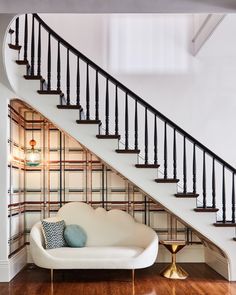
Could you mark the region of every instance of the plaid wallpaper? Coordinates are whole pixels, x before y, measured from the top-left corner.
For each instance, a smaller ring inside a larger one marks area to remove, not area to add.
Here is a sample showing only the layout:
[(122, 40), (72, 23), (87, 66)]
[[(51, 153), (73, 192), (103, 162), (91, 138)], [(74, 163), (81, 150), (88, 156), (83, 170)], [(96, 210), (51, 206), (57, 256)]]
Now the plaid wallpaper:
[[(29, 233), (33, 224), (44, 218), (55, 215), (57, 211), (64, 203), (74, 201), (81, 201), (89, 203), (95, 207), (101, 206), (109, 210), (115, 208), (125, 210), (139, 221), (148, 225), (156, 230), (160, 239), (184, 239), (190, 244), (202, 242), (191, 229), (184, 226), (175, 217), (168, 213), (159, 205), (146, 196), (120, 175), (106, 166), (87, 150), (83, 149), (77, 141), (59, 130), (43, 117), (18, 100), (13, 100), (9, 108), (9, 126), (10, 130), (9, 147), (9, 192), (8, 196), (9, 204), (9, 257), (29, 243)], [(26, 151), (30, 148), (29, 143), (33, 136), (37, 143), (35, 148), (40, 151), (41, 163), (38, 167), (26, 167), (24, 160)]]

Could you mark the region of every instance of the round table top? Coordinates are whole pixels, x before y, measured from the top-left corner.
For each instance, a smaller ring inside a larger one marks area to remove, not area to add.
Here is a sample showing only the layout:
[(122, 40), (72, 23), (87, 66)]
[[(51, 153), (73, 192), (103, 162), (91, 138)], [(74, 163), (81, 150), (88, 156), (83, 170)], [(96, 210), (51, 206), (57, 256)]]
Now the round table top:
[(172, 244), (179, 245), (186, 245), (186, 241), (184, 240), (160, 240), (160, 244), (167, 245), (174, 245)]

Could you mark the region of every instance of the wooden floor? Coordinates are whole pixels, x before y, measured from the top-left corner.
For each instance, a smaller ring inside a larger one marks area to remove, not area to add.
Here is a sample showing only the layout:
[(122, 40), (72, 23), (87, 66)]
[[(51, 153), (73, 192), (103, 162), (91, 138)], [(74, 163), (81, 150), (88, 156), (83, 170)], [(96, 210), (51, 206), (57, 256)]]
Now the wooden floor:
[(136, 271), (136, 275), (135, 282), (133, 287), (131, 279), (131, 271), (123, 270), (79, 270), (63, 271), (61, 270), (55, 271), (55, 275), (53, 287), (50, 283), (50, 271), (42, 269), (29, 265), (23, 270), (9, 283), (0, 283), (0, 295), (52, 295), (68, 295), (72, 294), (79, 295), (170, 295), (195, 295), (199, 294), (220, 295), (236, 295), (236, 282), (231, 284), (210, 268), (204, 264), (180, 264), (190, 275), (188, 279), (184, 280), (171, 280), (164, 278), (159, 275), (160, 270), (166, 265), (161, 264), (157, 264), (150, 268)]

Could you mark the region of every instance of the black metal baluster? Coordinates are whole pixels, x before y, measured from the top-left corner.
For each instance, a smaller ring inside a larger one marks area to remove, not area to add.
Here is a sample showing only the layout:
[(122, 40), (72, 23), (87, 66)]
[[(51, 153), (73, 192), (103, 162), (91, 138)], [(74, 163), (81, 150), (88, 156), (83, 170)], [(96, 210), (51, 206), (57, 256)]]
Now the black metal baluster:
[(232, 223), (235, 223), (235, 176), (233, 171), (232, 174)]
[(134, 140), (135, 150), (138, 150), (138, 104), (136, 99), (135, 102), (135, 120), (134, 125), (135, 125)]
[(109, 81), (107, 77), (106, 82), (106, 98), (105, 102), (106, 100), (105, 105), (105, 134), (108, 135), (109, 133)]
[(69, 53), (69, 49), (67, 49), (67, 70), (66, 77), (67, 93), (67, 99), (66, 104), (69, 105), (70, 105), (70, 64)]
[(86, 119), (89, 120), (90, 120), (90, 96), (89, 81), (89, 64), (87, 63), (86, 81)]
[(18, 46), (19, 46), (19, 17), (17, 17), (15, 23), (15, 45)]
[(173, 178), (176, 179), (177, 177), (177, 168), (176, 163), (177, 159), (176, 152), (176, 129), (174, 129), (173, 138)]
[(216, 208), (216, 197), (215, 182), (215, 158), (213, 158), (212, 165), (212, 208)]
[(148, 118), (147, 107), (145, 107), (145, 163), (147, 166), (148, 162)]
[(98, 120), (99, 120), (99, 85), (98, 74), (98, 70), (96, 70), (96, 75), (95, 90), (95, 119)]
[(183, 192), (186, 193), (187, 191), (187, 171), (186, 156), (186, 138), (184, 135), (183, 142)]
[(60, 41), (58, 41), (58, 45), (57, 48), (58, 46), (57, 61), (57, 90), (60, 91), (61, 89), (61, 60), (60, 45)]
[(129, 136), (128, 127), (129, 129), (128, 118), (128, 95), (126, 91), (125, 100), (125, 149), (128, 150)]
[(10, 28), (8, 32), (10, 35), (10, 43), (11, 45), (13, 41), (12, 36), (12, 35), (15, 31), (14, 30)]
[(115, 133), (117, 136), (119, 132), (118, 125), (119, 120), (118, 119), (119, 112), (118, 107), (118, 88), (116, 84), (115, 93)]
[(158, 161), (158, 152), (157, 147), (158, 143), (157, 130), (157, 117), (155, 114), (154, 119), (154, 164), (157, 165)]
[(226, 202), (225, 187), (225, 167), (223, 164), (222, 173), (222, 179), (223, 177), (222, 182), (222, 220), (224, 224), (226, 221)]
[(193, 147), (193, 192), (195, 195), (196, 191), (196, 146), (194, 142)]
[(48, 37), (48, 51), (47, 66), (47, 90), (50, 91), (51, 89), (51, 35), (49, 32)]
[(164, 178), (167, 179), (167, 166), (168, 168), (167, 163), (167, 124), (165, 121), (164, 126)]
[(77, 82), (76, 87), (76, 96), (77, 94), (76, 102), (77, 106), (80, 106), (80, 60), (78, 55), (77, 57), (77, 75), (76, 84)]
[(37, 75), (40, 76), (41, 76), (41, 25), (39, 22), (38, 31), (38, 55), (37, 70)]
[(31, 58), (30, 73), (31, 76), (34, 76), (34, 63), (35, 47), (35, 38), (34, 35), (35, 37), (34, 33), (35, 34), (34, 30), (35, 32), (34, 27), (34, 22), (35, 20), (33, 15), (32, 17), (32, 25), (31, 40)]
[(206, 208), (206, 170), (205, 155), (205, 150), (203, 153), (203, 181), (202, 179), (203, 183), (202, 181), (203, 193), (203, 208)]
[(25, 21), (24, 36), (24, 58), (23, 56), (25, 62), (26, 60), (27, 62), (27, 56), (28, 40), (28, 17), (26, 13), (25, 15)]

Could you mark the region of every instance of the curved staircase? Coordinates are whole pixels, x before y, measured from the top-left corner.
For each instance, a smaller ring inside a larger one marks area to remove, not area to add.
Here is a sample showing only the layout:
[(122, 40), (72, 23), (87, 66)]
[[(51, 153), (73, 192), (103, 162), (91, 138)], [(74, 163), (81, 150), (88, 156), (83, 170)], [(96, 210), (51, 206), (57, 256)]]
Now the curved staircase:
[(5, 65), (8, 78), (12, 88), (18, 97), (26, 102), (50, 120), (61, 129), (72, 136), (99, 158), (138, 187), (142, 191), (179, 218), (184, 223), (191, 227), (203, 237), (218, 246), (228, 259), (228, 280), (236, 280), (235, 221), (235, 168), (226, 162), (170, 120), (68, 43), (55, 33), (37, 14), (17, 17), (11, 25), (8, 33), (11, 37), (11, 42), (5, 47)]

